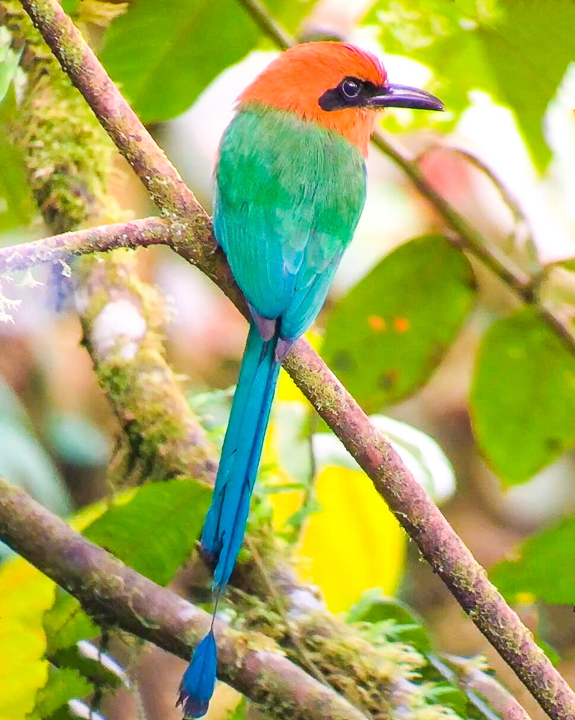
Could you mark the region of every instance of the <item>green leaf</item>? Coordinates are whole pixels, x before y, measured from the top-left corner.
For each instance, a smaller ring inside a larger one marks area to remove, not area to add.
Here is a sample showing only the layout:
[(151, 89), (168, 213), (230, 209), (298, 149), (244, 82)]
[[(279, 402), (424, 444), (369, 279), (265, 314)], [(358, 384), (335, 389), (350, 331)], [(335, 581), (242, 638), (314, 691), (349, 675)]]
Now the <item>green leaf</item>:
[(434, 685), (426, 689), (425, 696), (428, 703), (434, 705), (439, 704), (450, 708), (461, 717), (469, 718), (468, 709), (468, 702), (464, 693), (456, 686), (443, 683)]
[(510, 485), (524, 482), (575, 444), (575, 361), (554, 333), (542, 323), (531, 309), (523, 309), (511, 317), (495, 323), (486, 334), (478, 356), (471, 394), (471, 411), (477, 439), (488, 461), (505, 484)]
[(496, 101), (511, 108), (514, 112), (535, 164), (543, 170), (551, 157), (543, 135), (543, 116), (547, 107), (573, 58), (572, 39), (575, 33), (575, 4), (570, 0), (461, 0), (457, 3), (450, 0), (380, 0), (366, 19), (370, 23), (377, 22), (381, 29), (381, 41), (386, 51), (404, 54), (429, 66), (437, 77), (434, 88), (456, 118), (468, 104), (469, 90), (479, 89), (490, 93)]
[(423, 620), (411, 608), (401, 601), (395, 598), (384, 596), (379, 588), (374, 588), (363, 593), (359, 601), (352, 606), (347, 615), (347, 623), (369, 623), (384, 628), (384, 635), (397, 642), (402, 642), (413, 647), (423, 654), (431, 651), (431, 643), (426, 630), (423, 626)]
[(513, 552), (513, 558), (500, 563), (493, 568), (490, 574), (493, 581), (507, 598), (512, 601), (520, 601), (523, 596), (558, 604), (575, 604), (575, 516), (571, 516), (528, 539)]
[[(127, 13), (113, 22), (107, 33), (101, 59), (113, 79), (121, 85), (122, 89), (143, 121), (149, 123), (166, 120), (184, 112), (194, 101), (202, 90), (224, 69), (242, 59), (261, 40), (261, 32), (245, 9), (235, 0), (137, 0), (131, 4)], [(270, 0), (267, 4), (271, 13), (293, 28), (311, 8), (314, 2), (293, 2), (286, 0)]]
[(499, 0), (498, 5), (501, 11), (494, 24), (480, 24), (478, 34), (499, 91), (499, 98), (515, 112), (520, 128), (529, 146), (535, 162), (540, 169), (544, 169), (552, 155), (544, 139), (542, 119), (547, 107), (573, 58), (573, 38), (575, 34), (575, 4), (570, 0)]
[(0, 28), (0, 103), (3, 101), (14, 78), (18, 69), (22, 50), (14, 52), (7, 43), (10, 39), (10, 35), (6, 32), (5, 28)]
[(247, 716), (249, 707), (246, 698), (242, 697), (240, 701), (234, 710), (227, 716), (226, 720), (245, 720)]
[[(433, 70), (435, 79), (430, 89), (443, 100), (454, 123), (469, 104), (469, 90), (479, 89), (497, 95), (497, 87), (491, 74), (489, 59), (485, 57), (477, 32), (477, 14), (475, 0), (465, 3), (448, 0), (404, 0), (400, 3), (395, 0), (379, 0), (365, 19), (368, 24), (376, 23), (379, 27), (381, 45), (386, 52), (404, 55), (426, 65)], [(443, 114), (411, 112), (411, 121), (414, 126), (446, 122)], [(494, 2), (483, 1), (481, 11), (482, 23), (492, 19)], [(392, 82), (401, 82), (400, 78), (392, 78)]]
[(22, 50), (16, 52), (11, 49), (12, 38), (7, 29), (0, 26), (0, 233), (29, 223), (33, 216), (34, 208), (27, 185), (21, 155), (11, 141), (10, 134), (7, 128), (14, 114), (16, 107), (16, 96), (14, 85), (22, 85), (24, 74), (19, 65)]
[(82, 609), (78, 601), (70, 595), (62, 590), (58, 590), (54, 604), (44, 617), (43, 624), (47, 645), (46, 654), (53, 657), (59, 651), (75, 646), (78, 641), (85, 639), (93, 639), (99, 635), (99, 629)]
[[(139, 572), (165, 586), (191, 553), (198, 538), (211, 496), (211, 489), (192, 480), (179, 479), (161, 483), (149, 484), (114, 499), (114, 504), (84, 529), (84, 536), (102, 546)], [(114, 686), (118, 679), (100, 666), (94, 668), (94, 661), (87, 659), (78, 651), (77, 644), (80, 640), (91, 640), (99, 635), (100, 629), (84, 612), (76, 599), (60, 590), (52, 607), (44, 616), (43, 625), (46, 637), (47, 653), (60, 666), (72, 670), (70, 675), (50, 677), (40, 701), (53, 704), (56, 700), (62, 705), (74, 697), (82, 697), (67, 680), (88, 677), (101, 677), (108, 686)], [(47, 717), (40, 704), (36, 709), (37, 717)], [(66, 688), (70, 688), (70, 694), (65, 698)], [(99, 503), (92, 507), (98, 509)]]
[(190, 555), (199, 536), (211, 495), (211, 489), (194, 481), (177, 479), (168, 482), (151, 484), (141, 487), (126, 504), (113, 506), (83, 532), (87, 538), (107, 549), (128, 565), (155, 582), (164, 585), (168, 583), (176, 571)]
[(354, 396), (368, 412), (404, 398), (422, 385), (437, 366), (457, 334), (471, 307), (476, 293), (474, 278), (468, 260), (441, 235), (427, 235), (408, 242), (392, 252), (339, 302), (328, 321), (322, 355)]
[(31, 720), (48, 718), (71, 699), (84, 697), (91, 693), (93, 688), (91, 683), (76, 670), (72, 668), (65, 668), (59, 669), (51, 668), (47, 684), (39, 692), (36, 701), (36, 705), (31, 716)]
[(69, 15), (75, 15), (78, 5), (81, 0), (62, 0), (62, 7), (65, 12)]

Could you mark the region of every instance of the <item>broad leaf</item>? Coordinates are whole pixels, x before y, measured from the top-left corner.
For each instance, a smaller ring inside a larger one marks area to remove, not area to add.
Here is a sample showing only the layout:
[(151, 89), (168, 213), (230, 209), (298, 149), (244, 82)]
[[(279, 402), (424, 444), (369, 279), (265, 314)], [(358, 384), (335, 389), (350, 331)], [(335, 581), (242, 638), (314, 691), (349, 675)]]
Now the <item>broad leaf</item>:
[(81, 640), (92, 639), (98, 636), (99, 629), (83, 610), (77, 600), (63, 590), (57, 590), (56, 599), (53, 606), (46, 614), (43, 620), (43, 627), (46, 635), (47, 649), (47, 655), (53, 656), (58, 652), (72, 647)]
[(491, 577), (503, 594), (512, 601), (520, 601), (522, 596), (559, 604), (575, 604), (575, 516), (572, 516), (526, 540), (513, 554), (513, 558), (500, 563), (491, 571)]
[[(194, 481), (178, 479), (163, 483), (151, 484), (123, 494), (108, 509), (102, 501), (84, 510), (77, 516), (75, 525), (82, 528), (85, 536), (102, 546), (138, 571), (160, 584), (166, 584), (191, 553), (200, 532), (211, 494), (209, 488)], [(81, 608), (77, 600), (65, 592), (58, 592), (54, 604), (44, 617), (43, 624), (46, 640), (46, 653), (60, 667), (69, 671), (62, 675), (52, 672), (38, 699), (34, 717), (45, 717), (45, 706), (55, 709), (61, 707), (73, 698), (83, 696), (77, 688), (88, 688), (86, 677), (100, 676), (107, 687), (115, 687), (119, 679), (101, 666), (94, 668), (95, 661), (88, 659), (79, 650), (78, 641), (96, 639), (100, 630)]]
[(106, 548), (124, 562), (153, 581), (163, 585), (168, 583), (176, 571), (190, 555), (199, 536), (211, 495), (209, 488), (194, 481), (180, 479), (162, 483), (149, 484), (139, 489), (128, 503), (111, 507), (106, 513), (92, 523), (83, 533), (92, 541)]
[(1, 104), (8, 92), (10, 86), (13, 81), (18, 70), (22, 50), (16, 52), (11, 49), (11, 38), (10, 34), (5, 27), (0, 27), (0, 102)]
[(429, 66), (437, 78), (435, 89), (456, 117), (468, 104), (469, 90), (479, 89), (490, 93), (496, 101), (508, 106), (513, 110), (536, 165), (543, 170), (551, 156), (543, 134), (543, 116), (548, 105), (573, 58), (572, 39), (575, 33), (575, 4), (570, 0), (486, 0), (409, 0), (399, 3), (394, 0), (380, 0), (366, 19), (370, 23), (377, 22), (381, 30), (381, 41), (386, 51), (404, 54)]
[(575, 34), (575, 3), (571, 0), (528, 0), (499, 0), (500, 13), (493, 24), (481, 24), (477, 30), (484, 49), (484, 55), (491, 68), (495, 82), (499, 90), (498, 97), (514, 110), (521, 130), (539, 167), (544, 168), (550, 158), (550, 151), (543, 137), (543, 116), (561, 81), (569, 64), (573, 61), (573, 38)]
[(471, 409), (476, 436), (486, 458), (505, 484), (516, 484), (524, 482), (575, 444), (575, 360), (564, 347), (555, 334), (540, 321), (532, 310), (525, 309), (493, 325), (486, 335), (478, 356), (471, 396)]
[(412, 393), (424, 383), (439, 363), (455, 338), (471, 307), (476, 293), (474, 278), (468, 260), (441, 235), (427, 235), (404, 244), (390, 254), (340, 301), (329, 318), (322, 355), (354, 396), (369, 413)]
[[(367, 588), (380, 587), (390, 594), (395, 592), (404, 569), (406, 544), (404, 532), (371, 481), (362, 471), (324, 464), (320, 459), (314, 494), (317, 500), (316, 512), (309, 513), (303, 525), (296, 556), (296, 568), (300, 578), (321, 588), (328, 608), (332, 612), (340, 612), (348, 609)], [(274, 507), (281, 512), (290, 499), (288, 492), (273, 496)]]
[[(101, 59), (113, 79), (121, 85), (122, 89), (143, 121), (148, 123), (166, 120), (183, 112), (191, 105), (202, 90), (224, 69), (242, 59), (261, 40), (261, 32), (246, 10), (234, 0), (135, 0), (124, 15), (113, 22), (107, 33)], [(313, 5), (312, 0), (297, 2), (285, 0), (269, 0), (267, 4), (272, 14), (293, 28)]]
[(85, 697), (93, 691), (93, 685), (75, 669), (66, 667), (61, 669), (52, 667), (46, 686), (39, 691), (35, 708), (29, 720), (43, 720), (50, 717), (58, 710), (68, 703), (69, 699)]

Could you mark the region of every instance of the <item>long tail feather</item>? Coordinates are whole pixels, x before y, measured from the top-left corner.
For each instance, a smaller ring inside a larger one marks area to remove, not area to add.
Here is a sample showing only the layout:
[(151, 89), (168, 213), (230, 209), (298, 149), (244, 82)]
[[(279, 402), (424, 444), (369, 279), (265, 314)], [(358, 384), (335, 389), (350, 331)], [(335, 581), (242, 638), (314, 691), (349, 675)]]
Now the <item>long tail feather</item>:
[(253, 322), (249, 334), (225, 438), (212, 501), (203, 529), (202, 546), (217, 562), (214, 577), (214, 589), (220, 591), (227, 585), (242, 543), (248, 516), (251, 496), (255, 481), (280, 366), (275, 359), (276, 337), (264, 342)]
[[(202, 535), (202, 548), (216, 560), (213, 585), (217, 599), (226, 587), (234, 567), (245, 533), (253, 487), (255, 482), (280, 366), (276, 358), (277, 335), (267, 341), (263, 340), (256, 326), (252, 321), (225, 437), (212, 500), (205, 522)], [(182, 706), (187, 717), (201, 717), (207, 710), (216, 680), (217, 652), (212, 630), (196, 648), (181, 684), (178, 702)]]
[(207, 712), (208, 706), (214, 690), (216, 676), (217, 658), (217, 651), (213, 631), (211, 630), (195, 649), (192, 659), (182, 679), (179, 690), (179, 695), (176, 706), (181, 705), (183, 709), (185, 717), (198, 718), (203, 716)]

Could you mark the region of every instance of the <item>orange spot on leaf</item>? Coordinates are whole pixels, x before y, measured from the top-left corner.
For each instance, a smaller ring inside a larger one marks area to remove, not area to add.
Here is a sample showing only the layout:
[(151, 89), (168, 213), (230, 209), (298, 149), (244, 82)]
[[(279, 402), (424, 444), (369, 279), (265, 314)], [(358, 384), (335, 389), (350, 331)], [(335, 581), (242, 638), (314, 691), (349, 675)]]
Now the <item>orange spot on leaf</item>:
[(372, 315), (367, 318), (368, 326), (375, 332), (381, 332), (386, 329), (386, 325), (385, 321), (381, 316)]
[(411, 325), (409, 319), (401, 317), (397, 317), (394, 321), (394, 326), (397, 331), (401, 333), (407, 332), (410, 328)]

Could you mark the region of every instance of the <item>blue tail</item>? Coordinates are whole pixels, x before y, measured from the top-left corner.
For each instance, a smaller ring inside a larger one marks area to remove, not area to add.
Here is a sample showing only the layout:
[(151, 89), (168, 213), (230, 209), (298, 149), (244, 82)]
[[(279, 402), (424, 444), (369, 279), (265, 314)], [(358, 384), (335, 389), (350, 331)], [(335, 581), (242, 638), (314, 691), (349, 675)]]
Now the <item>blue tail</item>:
[(234, 567), (242, 542), (247, 522), (251, 496), (255, 481), (280, 365), (275, 359), (277, 336), (266, 342), (261, 337), (253, 322), (250, 329), (224, 442), (211, 505), (208, 511), (202, 534), (202, 545), (205, 550), (217, 563), (214, 574), (214, 589), (219, 592), (225, 589)]
[[(280, 366), (276, 358), (277, 334), (267, 342), (262, 339), (256, 325), (252, 321), (225, 437), (214, 491), (202, 533), (202, 547), (216, 562), (213, 585), (217, 599), (228, 584), (244, 537), (249, 511), (251, 497), (258, 469)], [(178, 703), (182, 705), (187, 716), (200, 717), (206, 712), (215, 682), (217, 658), (213, 632), (211, 631), (196, 649), (181, 684)]]
[(184, 675), (179, 688), (179, 695), (176, 706), (182, 705), (185, 717), (197, 718), (201, 717), (207, 712), (209, 703), (214, 690), (216, 676), (217, 654), (213, 629), (208, 634), (195, 649), (191, 662)]

